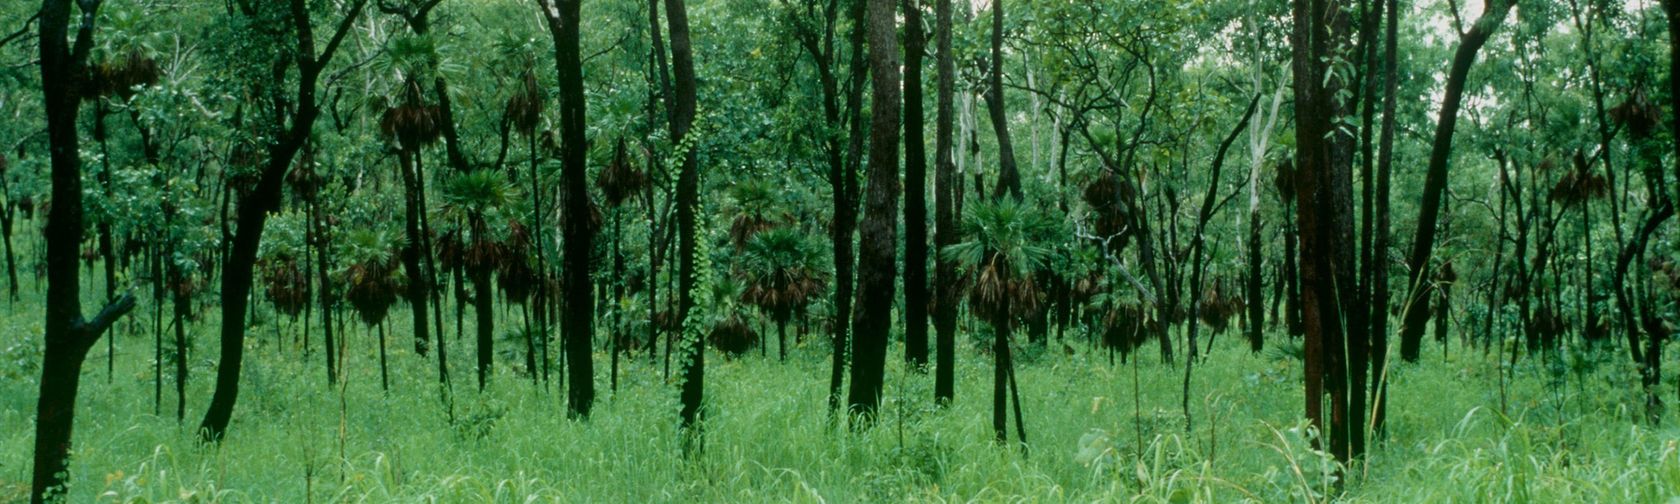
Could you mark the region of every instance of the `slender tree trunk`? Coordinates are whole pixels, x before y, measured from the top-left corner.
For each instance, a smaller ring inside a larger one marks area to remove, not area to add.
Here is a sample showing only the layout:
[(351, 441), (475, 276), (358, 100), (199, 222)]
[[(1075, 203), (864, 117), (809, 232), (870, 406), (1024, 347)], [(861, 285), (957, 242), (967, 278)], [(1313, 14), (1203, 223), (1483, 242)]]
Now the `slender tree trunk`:
[(921, 0), (903, 0), (905, 11), (904, 111), (905, 173), (904, 177), (905, 265), (904, 275), (906, 331), (905, 335), (906, 359), (913, 370), (924, 371), (928, 361), (927, 331), (928, 327), (927, 254), (926, 165), (924, 126), (922, 61), (926, 48), (925, 33), (923, 29)]
[(993, 196), (1007, 194), (1019, 201), (1023, 199), (1022, 187), (1013, 149), (1008, 123), (1002, 75), (1003, 18), (1004, 20), (1003, 0), (992, 0), (992, 22), (990, 68), (988, 78), (988, 90), (985, 97), (990, 119), (997, 139), (999, 161), (999, 180)]
[[(953, 92), (955, 75), (951, 36), (952, 24), (952, 0), (936, 0), (937, 92), (935, 151), (935, 236), (936, 250), (940, 251), (959, 242), (954, 205), (957, 178), (953, 161)], [(951, 260), (935, 252), (934, 323), (936, 335), (935, 403), (947, 406), (954, 399), (954, 355), (958, 293), (953, 285), (956, 280), (955, 265)]]
[(278, 208), (284, 179), (294, 157), (309, 137), (314, 122), (320, 111), (316, 96), (318, 79), (365, 6), (368, 0), (355, 0), (325, 47), (317, 55), (310, 13), (306, 0), (290, 0), (290, 13), (297, 39), (296, 61), (298, 89), (288, 128), (269, 145), (267, 161), (254, 188), (239, 201), (237, 212), (237, 232), (232, 236), (230, 250), (224, 260), (221, 282), (222, 307), (221, 360), (217, 373), (215, 390), (199, 430), (205, 442), (219, 442), (225, 434), (238, 394), (246, 328), (244, 324), (258, 248), (268, 213)]
[(1480, 49), (1496, 31), (1515, 3), (1510, 0), (1487, 0), (1482, 14), (1469, 31), (1463, 34), (1450, 68), (1446, 83), (1441, 111), (1430, 155), (1418, 221), (1417, 231), (1408, 260), (1412, 272), (1409, 281), (1409, 293), (1403, 313), (1401, 332), (1401, 358), (1414, 363), (1419, 357), (1422, 334), (1429, 317), (1428, 302), (1430, 267), (1442, 197), (1446, 186), (1454, 131), (1468, 73)]
[(1370, 281), (1372, 285), (1368, 320), (1370, 324), (1370, 354), (1372, 406), (1371, 433), (1380, 438), (1385, 432), (1387, 402), (1388, 310), (1390, 295), (1387, 258), (1390, 245), (1390, 199), (1397, 102), (1396, 91), (1398, 80), (1397, 64), (1398, 0), (1385, 0), (1387, 21), (1384, 27), (1383, 72), (1383, 117), (1381, 125), (1374, 205), (1375, 217), (1373, 237), (1373, 261)]
[[(477, 368), (478, 385), (481, 392), (486, 388), (489, 376), (493, 374), (494, 360), (494, 330), (493, 293), (491, 281), (491, 266), (487, 264), (476, 264), (469, 266), (469, 275), (473, 288), (473, 303), (476, 318)], [(484, 233), (488, 232), (481, 216), (473, 216), (473, 232), (474, 240), (483, 240)]]
[(568, 413), (588, 418), (594, 399), (592, 351), (594, 299), (591, 295), (593, 283), (589, 261), (595, 232), (591, 222), (591, 203), (586, 180), (587, 167), (586, 108), (580, 48), (581, 23), (580, 10), (582, 0), (540, 0), (554, 44), (560, 94), (561, 156), (565, 195), (563, 205), (568, 217), (564, 225), (564, 270), (566, 277), (566, 351), (568, 359)]
[(427, 292), (427, 276), (423, 270), (421, 256), (426, 253), (419, 215), (426, 210), (420, 206), (418, 177), (422, 176), (418, 166), (419, 152), (405, 149), (398, 154), (400, 172), (405, 191), (405, 230), (408, 238), (401, 251), (401, 258), (408, 281), (406, 291), (412, 314), (415, 351), (422, 356), (427, 355), (429, 338), (427, 308), (431, 300)]
[[(853, 24), (849, 37), (850, 54), (848, 99), (845, 112), (848, 131), (846, 154), (841, 162), (838, 144), (830, 148), (830, 183), (833, 188), (835, 206), (832, 229), (836, 268), (833, 328), (833, 360), (830, 379), (829, 405), (831, 414), (840, 411), (841, 393), (849, 357), (856, 260), (852, 238), (857, 224), (858, 186), (857, 177), (864, 142), (862, 119), (862, 91), (869, 68), (864, 50), (865, 14), (865, 0), (851, 0), (849, 15)], [(830, 79), (834, 84), (838, 96), (838, 79)]]
[(316, 256), (316, 271), (318, 283), (326, 362), (328, 385), (336, 384), (338, 375), (336, 364), (336, 347), (332, 314), (335, 297), (329, 274), (330, 264), (325, 215), (321, 212), (318, 201), (312, 200), (310, 204), (310, 220), (313, 231), (314, 245)]
[[(683, 145), (692, 127), (696, 111), (696, 84), (685, 0), (665, 0), (670, 39), (675, 87), (671, 129), (673, 145)], [(686, 320), (694, 305), (696, 247), (698, 238), (696, 231), (696, 207), (698, 203), (699, 169), (693, 149), (688, 149), (683, 155), (677, 186), (679, 289), (678, 320)], [(680, 415), (682, 428), (698, 437), (701, 417), (704, 386), (704, 341), (694, 341), (690, 346), (691, 356), (685, 359), (680, 397), (681, 405)]]
[(868, 190), (859, 237), (861, 270), (858, 287), (858, 307), (853, 324), (855, 331), (852, 377), (848, 398), (849, 410), (865, 427), (872, 423), (880, 403), (884, 379), (884, 365), (895, 287), (897, 236), (897, 210), (900, 192), (898, 163), (900, 90), (896, 44), (895, 2), (891, 0), (869, 0), (867, 7), (868, 56), (872, 78)]
[(1212, 163), (1208, 189), (1204, 194), (1199, 214), (1192, 249), (1192, 275), (1191, 286), (1193, 290), (1187, 341), (1187, 357), (1182, 385), (1182, 406), (1184, 411), (1187, 433), (1191, 430), (1190, 390), (1193, 368), (1198, 355), (1197, 336), (1201, 324), (1195, 315), (1203, 300), (1203, 284), (1206, 267), (1204, 256), (1206, 238), (1204, 234), (1207, 223), (1213, 218), (1223, 164), (1229, 148), (1247, 127), (1257, 108), (1261, 95), (1255, 94), (1239, 122), (1221, 143)]

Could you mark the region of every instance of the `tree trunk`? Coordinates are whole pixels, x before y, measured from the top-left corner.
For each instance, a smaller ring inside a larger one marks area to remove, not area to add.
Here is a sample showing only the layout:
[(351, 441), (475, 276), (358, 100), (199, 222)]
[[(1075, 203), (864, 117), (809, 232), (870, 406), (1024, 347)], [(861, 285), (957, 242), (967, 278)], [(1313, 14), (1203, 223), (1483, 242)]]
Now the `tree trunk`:
[(1396, 91), (1398, 81), (1397, 60), (1398, 0), (1385, 0), (1387, 21), (1384, 30), (1383, 69), (1384, 76), (1383, 109), (1375, 190), (1375, 217), (1373, 237), (1373, 258), (1368, 316), (1370, 340), (1369, 361), (1371, 370), (1372, 418), (1370, 423), (1373, 436), (1383, 436), (1387, 406), (1388, 310), (1390, 295), (1387, 258), (1391, 236), (1390, 219), (1390, 200), (1397, 100)]
[[(319, 287), (319, 298), (321, 306), (321, 318), (323, 329), (328, 384), (332, 385), (337, 383), (336, 350), (333, 319), (333, 303), (335, 299), (330, 277), (329, 245), (326, 233), (326, 220), (320, 209), (318, 201), (310, 201), (310, 222), (313, 229), (312, 233), (316, 255), (316, 270)], [(443, 339), (440, 333), (439, 340)]]
[(562, 173), (565, 196), (564, 207), (567, 217), (564, 227), (564, 270), (566, 277), (566, 317), (563, 323), (567, 329), (566, 350), (568, 361), (568, 412), (574, 416), (588, 417), (594, 397), (592, 351), (594, 299), (591, 295), (593, 284), (589, 261), (595, 231), (591, 224), (591, 203), (586, 180), (587, 168), (586, 108), (580, 48), (581, 19), (580, 14), (581, 0), (540, 0), (554, 42), (559, 87)]
[[(696, 114), (696, 84), (685, 0), (665, 0), (669, 30), (675, 91), (672, 112), (671, 136), (673, 145), (684, 145)], [(694, 306), (695, 268), (697, 241), (695, 208), (698, 202), (699, 174), (694, 149), (688, 149), (684, 154), (677, 185), (679, 288), (678, 320), (685, 320)], [(697, 435), (702, 412), (704, 369), (704, 341), (693, 341), (690, 346), (691, 356), (685, 359), (680, 397), (681, 403), (681, 428)]]
[(1488, 0), (1481, 15), (1469, 31), (1463, 34), (1450, 68), (1429, 161), (1418, 220), (1417, 231), (1408, 260), (1412, 270), (1409, 282), (1409, 293), (1403, 314), (1401, 330), (1401, 357), (1408, 362), (1416, 362), (1419, 356), (1423, 329), (1429, 318), (1428, 301), (1431, 256), (1433, 250), (1442, 197), (1446, 187), (1453, 136), (1466, 80), (1479, 50), (1495, 32), (1515, 3), (1510, 0)]
[[(988, 90), (984, 96), (997, 141), (998, 149), (999, 179), (994, 191), (994, 198), (1007, 193), (1017, 201), (1021, 201), (1023, 197), (1021, 182), (1015, 159), (1008, 123), (1004, 91), (1002, 82), (1003, 8), (1003, 0), (992, 0), (992, 22), (990, 68), (988, 78)], [(977, 190), (981, 187), (977, 179)]]
[(1331, 52), (1343, 50), (1348, 24), (1345, 8), (1332, 0), (1293, 0), (1295, 26), (1292, 37), (1299, 167), (1295, 179), (1302, 250), (1301, 274), (1305, 347), (1306, 414), (1313, 424), (1323, 430), (1322, 396), (1327, 392), (1331, 400), (1329, 416), (1329, 451), (1344, 463), (1352, 459), (1359, 413), (1349, 409), (1348, 363), (1344, 348), (1355, 338), (1344, 332), (1344, 327), (1355, 327), (1359, 319), (1354, 289), (1351, 183), (1352, 137), (1333, 128), (1332, 118), (1341, 112), (1331, 98), (1344, 85), (1341, 78), (1327, 75)]
[[(862, 91), (869, 68), (864, 50), (865, 30), (865, 0), (852, 0), (849, 11), (852, 27), (849, 38), (851, 53), (846, 111), (848, 130), (846, 154), (842, 163), (837, 145), (830, 149), (830, 182), (833, 189), (835, 205), (833, 225), (836, 268), (835, 311), (833, 322), (833, 357), (830, 380), (829, 408), (832, 415), (840, 411), (841, 392), (849, 356), (856, 259), (852, 239), (856, 230), (858, 195), (857, 173), (860, 166), (864, 139), (862, 131)], [(830, 79), (836, 87), (834, 95), (838, 95), (837, 79)]]
[(252, 285), (254, 266), (263, 229), (269, 213), (278, 207), (285, 177), (294, 157), (308, 139), (319, 110), (316, 94), (318, 79), (365, 6), (368, 0), (356, 0), (339, 24), (326, 47), (317, 55), (309, 10), (304, 0), (290, 0), (290, 13), (297, 39), (296, 59), (298, 90), (288, 128), (269, 145), (267, 161), (254, 188), (239, 201), (237, 212), (237, 230), (231, 239), (231, 248), (224, 260), (221, 282), (222, 307), (221, 360), (217, 373), (215, 390), (199, 430), (205, 442), (219, 442), (225, 434), (239, 390), (239, 380), (244, 347), (246, 309)]
[(408, 237), (401, 251), (401, 258), (408, 281), (406, 292), (412, 313), (415, 351), (422, 356), (427, 355), (429, 338), (427, 309), (430, 299), (427, 290), (427, 276), (423, 271), (421, 256), (426, 253), (420, 222), (420, 214), (426, 210), (420, 206), (418, 177), (423, 176), (419, 171), (417, 159), (419, 152), (405, 149), (398, 154), (400, 172), (405, 192), (405, 231)]
[(954, 127), (953, 92), (955, 76), (951, 37), (952, 21), (952, 0), (936, 0), (937, 92), (935, 151), (935, 240), (934, 325), (936, 333), (935, 385), (934, 389), (935, 403), (946, 406), (954, 399), (954, 355), (958, 293), (954, 287), (956, 272), (954, 263), (938, 252), (960, 241), (954, 208), (954, 198), (958, 191), (953, 156), (953, 131)]
[(905, 266), (904, 275), (906, 331), (905, 336), (905, 357), (913, 370), (924, 371), (928, 360), (928, 324), (927, 259), (926, 162), (924, 126), (922, 62), (926, 47), (925, 33), (923, 29), (921, 0), (903, 0), (905, 5), (904, 80), (904, 128), (905, 172), (904, 176)]
[(848, 396), (849, 412), (857, 417), (862, 427), (871, 424), (880, 403), (884, 379), (884, 365), (895, 287), (899, 183), (898, 162), (900, 90), (896, 45), (895, 3), (891, 0), (869, 0), (867, 7), (868, 56), (872, 77), (870, 137), (868, 171), (868, 189), (859, 236), (859, 263), (862, 270), (858, 280), (858, 307), (853, 324), (855, 331), (851, 384)]
[(47, 217), (46, 233), (47, 291), (45, 302), (45, 341), (36, 422), (31, 501), (37, 503), (64, 495), (80, 374), (85, 358), (104, 331), (118, 318), (134, 307), (134, 297), (126, 295), (105, 307), (92, 321), (83, 319), (80, 306), (80, 247), (84, 234), (81, 169), (76, 121), (79, 102), (76, 90), (85, 84), (86, 61), (93, 42), (93, 21), (99, 1), (81, 2), (84, 16), (72, 49), (66, 39), (70, 20), (70, 2), (63, 0), (43, 0), (39, 22), (41, 74), (50, 150), (52, 209)]
[[(494, 358), (494, 328), (493, 293), (491, 281), (491, 266), (487, 264), (471, 265), (469, 275), (473, 288), (473, 303), (476, 321), (477, 363), (478, 386), (481, 392), (486, 388), (489, 376), (493, 374)], [(475, 216), (473, 229), (474, 240), (483, 240), (482, 236), (487, 232), (485, 224), (481, 222), (482, 216)]]

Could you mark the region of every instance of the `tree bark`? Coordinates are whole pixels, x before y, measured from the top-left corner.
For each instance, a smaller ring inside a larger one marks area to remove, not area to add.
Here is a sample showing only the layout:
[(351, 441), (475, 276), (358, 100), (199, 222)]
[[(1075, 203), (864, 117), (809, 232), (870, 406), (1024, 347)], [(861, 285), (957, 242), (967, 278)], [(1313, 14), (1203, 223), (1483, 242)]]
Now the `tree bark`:
[[(696, 113), (696, 86), (688, 22), (684, 0), (665, 0), (671, 48), (671, 59), (675, 84), (671, 130), (673, 143), (679, 146), (689, 142), (688, 138)], [(694, 305), (695, 275), (695, 259), (697, 244), (695, 208), (698, 202), (699, 175), (694, 149), (689, 147), (684, 153), (677, 184), (678, 256), (680, 277), (678, 315), (679, 320), (686, 320)], [(704, 369), (704, 341), (693, 341), (690, 346), (691, 356), (684, 360), (680, 414), (682, 429), (697, 433), (702, 412)]]
[(922, 63), (926, 47), (925, 33), (922, 26), (921, 0), (904, 0), (905, 14), (904, 108), (903, 113), (905, 164), (904, 184), (905, 258), (904, 282), (905, 296), (905, 356), (912, 369), (924, 372), (928, 359), (927, 214), (926, 207), (926, 156), (925, 152)]
[[(1354, 327), (1359, 319), (1354, 289), (1351, 182), (1352, 137), (1333, 128), (1332, 119), (1342, 112), (1331, 98), (1344, 85), (1340, 77), (1327, 75), (1331, 51), (1344, 51), (1348, 21), (1345, 7), (1332, 0), (1293, 0), (1295, 26), (1292, 36), (1299, 168), (1295, 176), (1302, 259), (1301, 272), (1305, 349), (1306, 413), (1311, 422), (1329, 435), (1329, 452), (1345, 463), (1356, 455), (1352, 450), (1359, 412), (1349, 410), (1348, 363), (1345, 350), (1353, 336), (1344, 331), (1344, 327)], [(1323, 394), (1330, 395), (1329, 430), (1324, 430)]]
[(254, 265), (263, 229), (269, 213), (278, 207), (285, 177), (294, 157), (309, 137), (314, 121), (319, 116), (319, 104), (316, 98), (318, 79), (366, 5), (368, 0), (356, 0), (324, 49), (317, 53), (306, 0), (290, 0), (290, 15), (297, 37), (296, 62), (298, 84), (295, 109), (290, 114), (289, 127), (269, 145), (268, 159), (255, 186), (238, 201), (237, 230), (231, 239), (231, 249), (224, 260), (221, 282), (222, 307), (221, 360), (217, 373), (215, 390), (199, 430), (204, 441), (218, 443), (225, 434), (239, 390), (239, 380), (244, 348), (246, 310), (252, 285)]
[(73, 48), (67, 39), (70, 22), (70, 2), (66, 0), (43, 0), (39, 25), (41, 73), (49, 142), (52, 208), (47, 217), (46, 233), (47, 291), (45, 302), (45, 344), (35, 427), (35, 440), (31, 499), (35, 504), (64, 495), (81, 369), (88, 353), (103, 333), (116, 319), (134, 308), (134, 297), (126, 294), (106, 306), (93, 320), (82, 319), (80, 296), (80, 246), (84, 236), (81, 167), (76, 119), (79, 106), (78, 88), (95, 84), (86, 81), (86, 63), (91, 48), (98, 1), (79, 1), (82, 14)]
[(1017, 201), (1021, 201), (1023, 197), (1021, 181), (1016, 162), (1009, 130), (1003, 86), (1002, 82), (1003, 0), (992, 0), (992, 22), (990, 68), (988, 78), (988, 90), (984, 96), (998, 144), (999, 181), (994, 190), (994, 198), (1007, 193)]
[(1442, 197), (1446, 187), (1454, 131), (1468, 73), (1480, 49), (1496, 31), (1515, 3), (1510, 0), (1488, 0), (1481, 15), (1469, 31), (1463, 34), (1450, 67), (1427, 169), (1416, 234), (1408, 260), (1411, 270), (1408, 299), (1404, 308), (1401, 330), (1401, 357), (1408, 362), (1416, 362), (1419, 356), (1424, 327), (1430, 317), (1428, 306), (1430, 261), (1433, 250)]
[(566, 350), (568, 369), (568, 413), (587, 418), (594, 398), (592, 351), (594, 299), (591, 295), (592, 279), (589, 261), (595, 232), (591, 224), (591, 204), (586, 180), (587, 168), (586, 108), (580, 48), (581, 19), (580, 14), (581, 0), (540, 0), (554, 44), (560, 94), (561, 155), (563, 184), (565, 194), (564, 209), (568, 216), (564, 225), (564, 269), (566, 276)]
[(861, 273), (858, 280), (858, 309), (855, 313), (852, 374), (848, 398), (849, 410), (865, 427), (871, 423), (879, 406), (884, 379), (884, 365), (895, 287), (899, 185), (898, 160), (900, 96), (894, 0), (868, 0), (867, 11), (868, 56), (872, 77), (870, 138), (868, 172), (868, 189), (859, 236)]
[(957, 178), (953, 161), (953, 139), (954, 119), (953, 92), (955, 75), (951, 36), (952, 24), (952, 0), (936, 0), (937, 90), (935, 149), (935, 240), (934, 325), (936, 333), (935, 386), (935, 402), (946, 406), (954, 399), (954, 355), (958, 293), (953, 285), (956, 280), (955, 263), (938, 252), (960, 241), (954, 208)]
[(1384, 81), (1381, 128), (1375, 189), (1373, 242), (1368, 320), (1370, 327), (1370, 355), (1372, 407), (1371, 431), (1374, 436), (1383, 436), (1387, 406), (1388, 310), (1390, 295), (1387, 257), (1391, 238), (1390, 215), (1390, 201), (1397, 100), (1396, 93), (1398, 78), (1397, 66), (1398, 0), (1385, 0), (1387, 4), (1384, 32), (1383, 67)]

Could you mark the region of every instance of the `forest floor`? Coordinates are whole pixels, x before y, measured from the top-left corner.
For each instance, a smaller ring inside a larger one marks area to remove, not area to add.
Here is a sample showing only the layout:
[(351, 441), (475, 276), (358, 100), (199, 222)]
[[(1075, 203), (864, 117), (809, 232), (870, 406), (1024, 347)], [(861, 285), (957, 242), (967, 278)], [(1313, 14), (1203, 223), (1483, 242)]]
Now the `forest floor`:
[[(194, 324), (185, 422), (176, 421), (172, 365), (166, 365), (162, 405), (155, 404), (151, 310), (144, 302), (117, 335), (115, 373), (107, 375), (105, 342), (94, 349), (83, 375), (70, 480), (72, 502), (587, 502), (1172, 501), (1318, 501), (1330, 494), (1349, 501), (1455, 502), (1660, 502), (1680, 496), (1680, 433), (1672, 406), (1659, 429), (1637, 423), (1644, 409), (1632, 368), (1616, 349), (1520, 361), (1502, 396), (1496, 356), (1430, 344), (1422, 363), (1393, 369), (1388, 435), (1346, 474), (1342, 492), (1332, 489), (1333, 462), (1311, 449), (1302, 421), (1300, 366), (1284, 349), (1251, 354), (1233, 331), (1193, 370), (1190, 431), (1180, 404), (1184, 361), (1164, 366), (1151, 350), (1139, 365), (1113, 363), (1073, 333), (1047, 350), (1021, 342), (1018, 374), (1031, 454), (991, 442), (990, 357), (978, 351), (980, 334), (959, 337), (956, 401), (947, 409), (932, 407), (932, 374), (907, 374), (900, 358), (889, 359), (886, 400), (877, 426), (856, 434), (831, 423), (826, 404), (830, 358), (826, 338), (807, 338), (782, 362), (753, 353), (733, 360), (709, 353), (706, 374), (708, 412), (703, 453), (685, 460), (677, 430), (677, 384), (661, 377), (663, 363), (638, 354), (623, 364), (618, 392), (608, 390), (609, 355), (596, 353), (598, 401), (591, 419), (567, 420), (561, 392), (534, 385), (523, 369), (523, 341), (501, 340), (497, 374), (484, 394), (475, 389), (470, 338), (449, 340), (454, 389), (451, 420), (437, 384), (435, 359), (418, 358), (404, 326), (390, 329), (391, 391), (381, 392), (375, 332), (353, 326), (344, 388), (328, 388), (320, 345), (306, 360), (296, 344), (301, 325), (262, 323), (253, 329), (240, 398), (227, 439), (219, 448), (201, 447), (193, 432), (209, 398), (216, 360), (212, 315)], [(0, 503), (27, 496), (40, 356), (40, 316), (32, 301), (7, 305), (0, 322)], [(394, 310), (389, 320), (400, 326), (408, 313)]]

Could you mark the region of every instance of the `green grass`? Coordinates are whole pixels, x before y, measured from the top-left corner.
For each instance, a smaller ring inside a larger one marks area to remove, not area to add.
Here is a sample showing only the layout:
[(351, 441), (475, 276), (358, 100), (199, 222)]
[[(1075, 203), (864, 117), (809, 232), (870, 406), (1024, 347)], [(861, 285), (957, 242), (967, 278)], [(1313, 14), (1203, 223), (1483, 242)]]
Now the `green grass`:
[[(1301, 419), (1300, 365), (1281, 352), (1249, 353), (1230, 332), (1196, 372), (1190, 400), (1195, 425), (1187, 434), (1179, 405), (1183, 363), (1168, 368), (1147, 357), (1137, 369), (1139, 396), (1133, 395), (1133, 370), (1080, 343), (1046, 352), (1023, 344), (1019, 374), (1031, 454), (993, 445), (990, 430), (990, 361), (967, 337), (959, 338), (957, 402), (945, 410), (931, 407), (932, 376), (906, 373), (899, 358), (888, 359), (887, 399), (876, 427), (856, 434), (830, 423), (826, 406), (829, 355), (826, 340), (809, 338), (782, 363), (752, 355), (731, 361), (711, 352), (707, 372), (708, 419), (704, 454), (685, 460), (677, 431), (677, 384), (660, 378), (660, 365), (643, 357), (626, 363), (618, 393), (607, 391), (607, 355), (596, 354), (598, 403), (590, 420), (566, 420), (562, 393), (533, 386), (517, 369), (523, 358), (503, 358), (491, 389), (481, 395), (472, 384), (471, 339), (449, 341), (456, 386), (453, 424), (438, 396), (435, 362), (414, 356), (401, 311), (391, 314), (392, 393), (380, 392), (375, 339), (358, 326), (352, 334), (345, 394), (327, 387), (320, 350), (306, 361), (292, 344), (277, 345), (273, 325), (253, 327), (240, 400), (227, 439), (219, 448), (200, 447), (193, 431), (208, 400), (215, 366), (214, 314), (196, 323), (186, 423), (174, 420), (173, 384), (167, 381), (161, 417), (154, 415), (149, 307), (117, 336), (117, 372), (107, 381), (103, 343), (90, 355), (79, 402), (71, 476), (72, 502), (546, 502), (1168, 501), (1304, 501), (1331, 495), (1332, 462), (1311, 449)], [(1636, 423), (1643, 401), (1622, 352), (1566, 359), (1572, 366), (1547, 366), (1526, 358), (1517, 368), (1503, 415), (1493, 357), (1430, 345), (1423, 363), (1394, 370), (1389, 437), (1349, 472), (1340, 500), (1377, 502), (1665, 502), (1680, 494), (1680, 433), (1671, 419), (1655, 430)], [(0, 502), (24, 497), (29, 479), (41, 324), (37, 305), (26, 302), (7, 306), (0, 335)]]

